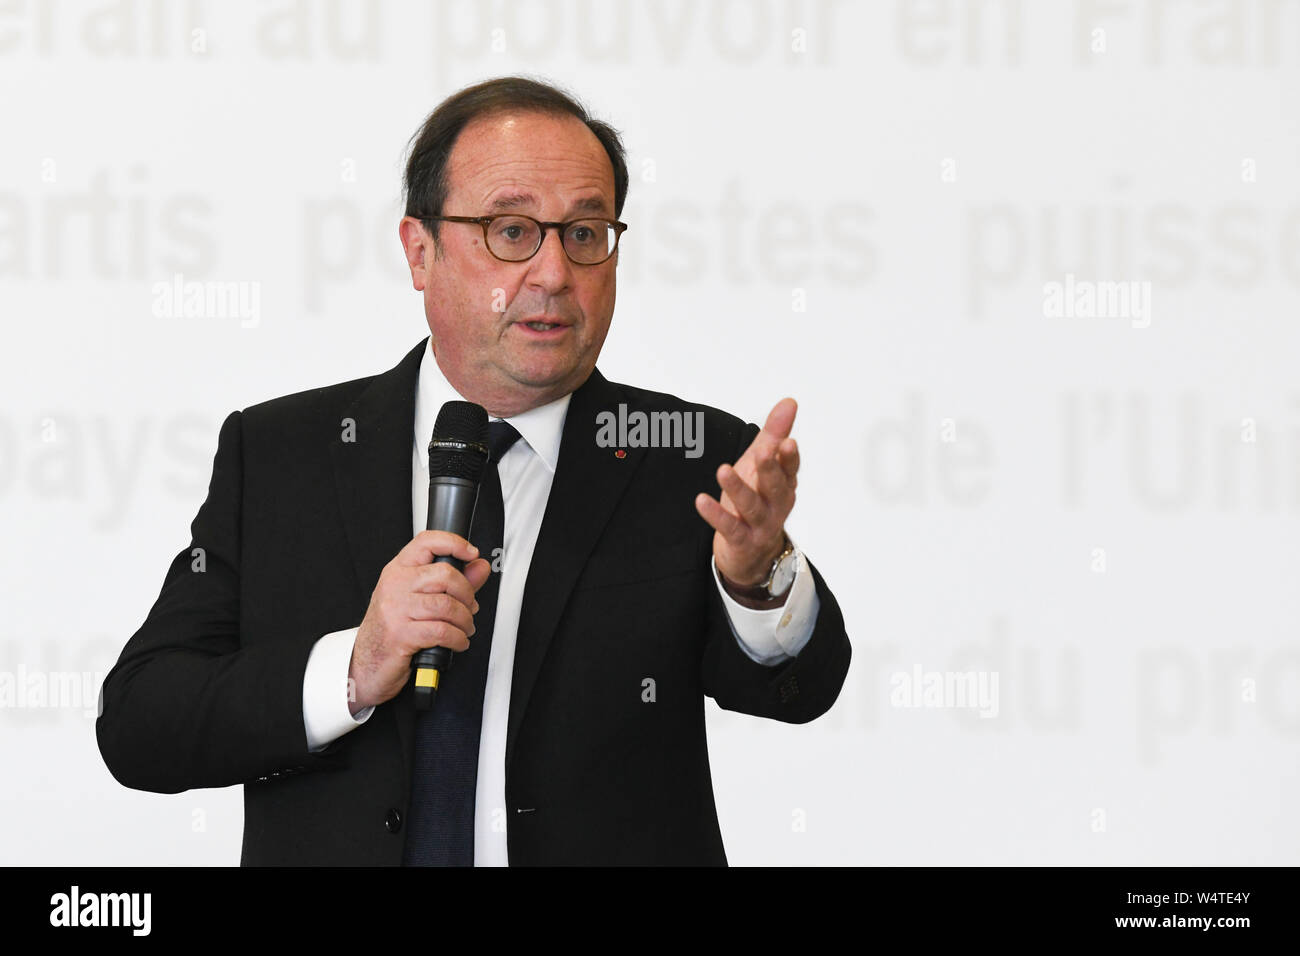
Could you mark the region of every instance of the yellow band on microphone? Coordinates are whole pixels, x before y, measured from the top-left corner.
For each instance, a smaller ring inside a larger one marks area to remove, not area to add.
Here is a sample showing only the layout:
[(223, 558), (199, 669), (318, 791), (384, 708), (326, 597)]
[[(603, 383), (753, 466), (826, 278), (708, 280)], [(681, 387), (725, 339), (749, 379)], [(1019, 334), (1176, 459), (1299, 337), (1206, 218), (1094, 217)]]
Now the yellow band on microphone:
[(416, 687), (430, 687), (436, 689), (438, 685), (439, 670), (432, 668), (418, 668), (416, 673), (415, 684)]

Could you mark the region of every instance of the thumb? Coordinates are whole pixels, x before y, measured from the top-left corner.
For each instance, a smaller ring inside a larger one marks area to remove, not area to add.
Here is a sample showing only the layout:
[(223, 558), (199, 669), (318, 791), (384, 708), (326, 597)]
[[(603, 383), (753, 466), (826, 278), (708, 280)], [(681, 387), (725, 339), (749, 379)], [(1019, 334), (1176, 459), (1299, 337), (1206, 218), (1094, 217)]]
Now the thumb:
[(493, 572), (490, 561), (485, 558), (478, 558), (466, 565), (463, 573), (473, 589), (477, 592), (487, 581)]

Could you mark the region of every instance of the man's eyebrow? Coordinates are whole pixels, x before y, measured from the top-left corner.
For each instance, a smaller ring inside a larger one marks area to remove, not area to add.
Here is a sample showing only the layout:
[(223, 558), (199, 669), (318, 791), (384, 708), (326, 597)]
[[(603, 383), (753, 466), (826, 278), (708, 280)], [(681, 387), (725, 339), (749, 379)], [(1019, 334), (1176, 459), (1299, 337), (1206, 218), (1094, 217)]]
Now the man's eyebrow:
[[(490, 210), (494, 212), (515, 209), (522, 206), (537, 205), (536, 197), (529, 193), (514, 193), (498, 197), (491, 203)], [(605, 212), (606, 206), (603, 198), (596, 196), (590, 196), (578, 200), (574, 203), (572, 208), (574, 212)]]
[(573, 209), (575, 211), (603, 212), (606, 208), (604, 199), (596, 196), (591, 196), (579, 200), (574, 204)]
[(492, 203), (490, 208), (494, 211), (501, 210), (507, 210), (521, 206), (535, 203), (535, 198), (530, 194), (518, 193), (499, 197)]

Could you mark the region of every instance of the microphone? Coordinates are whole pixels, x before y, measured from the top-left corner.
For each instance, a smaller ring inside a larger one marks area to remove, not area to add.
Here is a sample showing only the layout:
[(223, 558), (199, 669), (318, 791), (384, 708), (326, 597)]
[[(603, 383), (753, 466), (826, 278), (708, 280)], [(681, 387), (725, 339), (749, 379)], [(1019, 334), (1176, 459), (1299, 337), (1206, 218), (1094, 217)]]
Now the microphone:
[[(468, 539), (480, 484), (489, 457), (487, 412), (481, 405), (463, 401), (448, 401), (440, 409), (429, 446), (429, 491), (426, 529), (447, 531)], [(416, 708), (427, 711), (432, 705), (441, 674), (450, 667), (454, 655), (446, 646), (437, 646), (420, 650), (413, 658)], [(448, 563), (462, 571), (465, 563), (449, 555), (435, 556), (433, 563)]]

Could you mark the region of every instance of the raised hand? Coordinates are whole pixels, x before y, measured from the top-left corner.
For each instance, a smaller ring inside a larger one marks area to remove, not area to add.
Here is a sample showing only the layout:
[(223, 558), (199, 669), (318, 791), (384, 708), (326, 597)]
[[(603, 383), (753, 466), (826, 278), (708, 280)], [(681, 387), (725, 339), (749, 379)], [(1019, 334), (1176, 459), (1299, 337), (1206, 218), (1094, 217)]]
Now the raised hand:
[(713, 553), (718, 569), (727, 583), (740, 587), (754, 586), (765, 581), (773, 563), (784, 548), (784, 524), (794, 505), (799, 457), (796, 441), (789, 436), (797, 410), (794, 398), (784, 398), (773, 407), (762, 429), (734, 467), (726, 464), (719, 467), (717, 477), (722, 493), (720, 501), (703, 492), (694, 500), (698, 513), (715, 530)]

